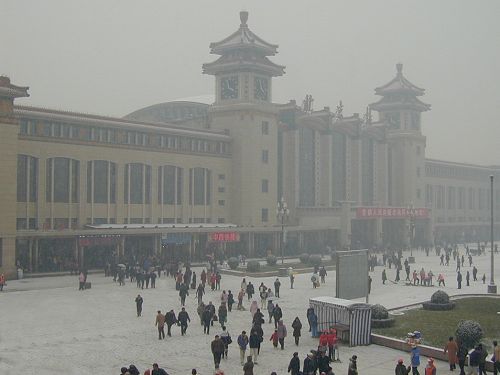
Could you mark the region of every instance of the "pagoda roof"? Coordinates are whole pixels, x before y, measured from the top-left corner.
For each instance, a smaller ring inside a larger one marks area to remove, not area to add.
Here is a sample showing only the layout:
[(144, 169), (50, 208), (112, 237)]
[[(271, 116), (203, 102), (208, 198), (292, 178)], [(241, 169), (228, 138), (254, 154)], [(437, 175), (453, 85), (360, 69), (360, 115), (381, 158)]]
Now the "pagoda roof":
[(4, 76), (0, 76), (0, 97), (8, 98), (13, 99), (19, 97), (29, 97), (27, 90), (30, 88), (28, 87), (17, 86), (10, 83), (10, 78)]
[(247, 24), (248, 16), (248, 12), (244, 11), (240, 12), (241, 23), (239, 29), (224, 39), (218, 42), (210, 43), (211, 53), (215, 54), (222, 55), (232, 50), (239, 49), (247, 49), (247, 48), (259, 50), (265, 56), (274, 56), (277, 52), (278, 45), (269, 43), (265, 41), (250, 30)]
[(223, 55), (213, 62), (203, 64), (202, 68), (204, 74), (216, 74), (220, 72), (228, 72), (232, 70), (236, 70), (238, 71), (245, 70), (262, 71), (270, 74), (274, 76), (280, 76), (284, 74), (285, 67), (274, 63), (265, 56), (257, 55), (245, 56), (241, 54), (231, 54), (227, 55)]
[(404, 92), (411, 93), (416, 96), (421, 96), (425, 94), (425, 89), (419, 87), (415, 85), (403, 76), (402, 70), (403, 68), (403, 64), (399, 63), (396, 66), (397, 72), (396, 77), (386, 84), (375, 89), (376, 95), (384, 96), (396, 93), (400, 93)]
[(396, 109), (396, 110), (405, 109), (415, 109), (421, 111), (421, 112), (431, 110), (431, 105), (423, 102), (415, 96), (409, 95), (400, 95), (392, 96), (383, 96), (378, 102), (370, 104), (370, 108), (377, 111), (391, 110)]

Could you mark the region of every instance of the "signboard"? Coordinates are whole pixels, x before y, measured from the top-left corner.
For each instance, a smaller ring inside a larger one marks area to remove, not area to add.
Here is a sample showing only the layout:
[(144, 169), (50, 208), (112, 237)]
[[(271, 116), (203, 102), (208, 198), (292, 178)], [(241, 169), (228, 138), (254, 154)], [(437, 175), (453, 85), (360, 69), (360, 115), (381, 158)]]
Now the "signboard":
[(348, 251), (339, 251), (336, 253), (337, 257), (336, 262), (336, 298), (349, 299), (359, 298), (368, 296), (368, 250), (352, 250)]
[(414, 217), (415, 218), (429, 218), (429, 212), (428, 208), (414, 208), (392, 207), (358, 207), (356, 211), (356, 218), (359, 219), (382, 218), (393, 218), (398, 219)]
[(109, 246), (114, 245), (119, 242), (120, 236), (97, 236), (95, 237), (91, 236), (87, 236), (85, 237), (80, 237), (78, 238), (78, 242), (79, 246), (83, 247), (92, 246)]
[(187, 244), (191, 242), (191, 234), (189, 233), (170, 233), (162, 235), (162, 245), (180, 245)]
[(237, 232), (214, 232), (209, 234), (209, 241), (214, 242), (239, 242), (240, 240), (240, 234)]

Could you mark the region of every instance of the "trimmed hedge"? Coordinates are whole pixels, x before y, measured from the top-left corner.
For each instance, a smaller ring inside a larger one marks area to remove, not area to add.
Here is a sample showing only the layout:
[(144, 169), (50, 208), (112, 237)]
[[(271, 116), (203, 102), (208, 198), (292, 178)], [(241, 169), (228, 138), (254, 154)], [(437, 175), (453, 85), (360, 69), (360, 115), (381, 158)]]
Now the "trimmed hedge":
[(306, 264), (308, 263), (310, 256), (310, 254), (308, 253), (302, 253), (299, 257), (301, 263)]
[(391, 317), (392, 318), (382, 319), (372, 319), (371, 322), (371, 327), (374, 328), (386, 328), (391, 327), (394, 325), (395, 321), (395, 319)]
[(389, 318), (389, 314), (388, 311), (383, 305), (379, 304), (376, 304), (371, 306), (372, 316), (372, 320), (380, 320), (387, 319)]
[(237, 269), (239, 262), (238, 258), (234, 257), (230, 257), (227, 262), (230, 268), (233, 270)]
[(273, 266), (277, 264), (277, 257), (273, 255), (268, 255), (266, 259), (267, 263), (269, 266)]
[(461, 346), (468, 350), (474, 347), (480, 342), (483, 335), (483, 331), (482, 328), (478, 322), (470, 320), (463, 320), (458, 323), (456, 333), (456, 337)]
[(258, 272), (260, 269), (260, 264), (258, 261), (252, 260), (247, 262), (247, 271), (250, 272)]
[(441, 311), (446, 311), (451, 310), (455, 307), (455, 303), (453, 302), (445, 303), (447, 304), (439, 303), (426, 302), (422, 303), (424, 310)]
[(431, 298), (430, 302), (436, 304), (447, 304), (450, 302), (449, 297), (449, 295), (445, 292), (441, 290), (437, 290), (431, 297)]

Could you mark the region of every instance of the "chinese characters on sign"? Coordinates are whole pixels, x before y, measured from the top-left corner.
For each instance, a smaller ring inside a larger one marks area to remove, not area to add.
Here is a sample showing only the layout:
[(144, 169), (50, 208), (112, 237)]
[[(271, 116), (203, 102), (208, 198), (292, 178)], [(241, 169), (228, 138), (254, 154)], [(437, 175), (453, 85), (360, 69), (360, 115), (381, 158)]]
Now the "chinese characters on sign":
[(235, 232), (214, 232), (209, 234), (210, 241), (215, 242), (238, 242), (240, 241), (240, 237), (239, 233)]
[(356, 218), (360, 219), (381, 218), (393, 218), (397, 219), (414, 217), (415, 218), (428, 218), (429, 213), (427, 208), (414, 208), (380, 207), (358, 207), (356, 213)]

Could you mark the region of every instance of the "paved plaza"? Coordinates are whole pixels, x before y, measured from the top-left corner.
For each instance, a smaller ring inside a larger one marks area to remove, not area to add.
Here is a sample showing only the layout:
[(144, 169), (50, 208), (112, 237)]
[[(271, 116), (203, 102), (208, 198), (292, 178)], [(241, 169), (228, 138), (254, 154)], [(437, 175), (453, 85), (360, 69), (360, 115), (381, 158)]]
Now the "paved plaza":
[[(209, 335), (204, 335), (196, 310), (194, 291), (188, 298), (186, 307), (192, 321), (185, 337), (180, 336), (180, 327), (173, 327), (173, 337), (159, 342), (154, 324), (157, 309), (180, 311), (180, 301), (172, 278), (159, 278), (156, 289), (139, 290), (130, 281), (122, 287), (100, 274), (88, 276), (93, 288), (79, 293), (77, 276), (67, 276), (9, 281), (5, 291), (0, 294), (0, 373), (7, 375), (23, 374), (118, 374), (121, 367), (135, 364), (142, 373), (156, 361), (171, 375), (191, 374), (191, 368), (197, 368), (200, 375), (213, 374), (213, 361), (209, 344), (220, 330), (220, 325), (216, 323)], [(254, 371), (255, 375), (268, 375), (274, 370), (278, 375), (285, 374), (292, 353), (297, 350), (302, 361), (309, 349), (317, 348), (317, 340), (309, 337), (307, 320), (305, 315), (309, 298), (324, 295), (335, 296), (335, 272), (330, 271), (325, 282), (319, 289), (312, 289), (309, 273), (296, 275), (295, 289), (290, 290), (288, 279), (282, 278), (281, 298), (278, 302), (282, 308), (289, 335), (285, 342), (285, 350), (274, 350), (269, 339), (275, 325), (264, 323), (264, 340), (259, 359)], [(348, 359), (353, 353), (358, 355), (359, 374), (382, 375), (393, 374), (397, 359), (401, 357), (408, 363), (409, 354), (374, 345), (363, 347), (341, 347), (340, 354), (343, 363), (333, 363), (334, 373), (347, 373)], [(370, 303), (380, 303), (389, 308), (427, 300), (437, 287), (406, 286), (404, 281), (382, 285), (381, 274), (383, 267), (379, 266), (371, 274), (373, 281)], [(430, 270), (435, 274), (444, 273), (447, 286), (441, 288), (451, 295), (463, 293), (486, 293), (486, 286), (480, 280), (458, 291), (455, 270), (456, 262), (450, 261), (450, 266), (439, 266), (439, 258), (432, 252), (427, 258), (423, 252), (414, 252), (416, 263), (412, 268)], [(222, 362), (221, 367), (227, 375), (242, 374), (236, 339), (241, 330), (250, 331), (251, 315), (248, 310), (249, 302), (245, 299), (246, 310), (229, 312), (227, 327), (233, 338), (229, 351), (229, 359)], [(490, 257), (488, 253), (474, 258), (479, 280), (485, 272), (489, 282)], [(302, 336), (298, 348), (293, 343), (291, 322), (298, 315), (303, 324)], [(222, 275), (222, 289), (231, 289), (236, 296), (241, 281), (241, 277)], [(144, 298), (143, 317), (136, 317), (134, 299), (139, 292)], [(213, 292), (208, 289), (203, 301), (212, 301), (218, 307), (220, 299), (220, 291)], [(275, 277), (248, 278), (257, 288), (261, 281), (271, 287)], [(438, 375), (449, 371), (446, 363), (437, 361)], [(497, 255), (496, 262), (496, 283), (500, 281), (500, 268)], [(386, 271), (390, 281), (395, 279), (395, 268)], [(421, 330), (425, 341), (425, 328), (415, 322), (415, 330)], [(426, 361), (424, 357), (420, 369), (422, 373)], [(471, 270), (466, 264), (464, 271)], [(199, 278), (199, 267), (196, 271)]]

